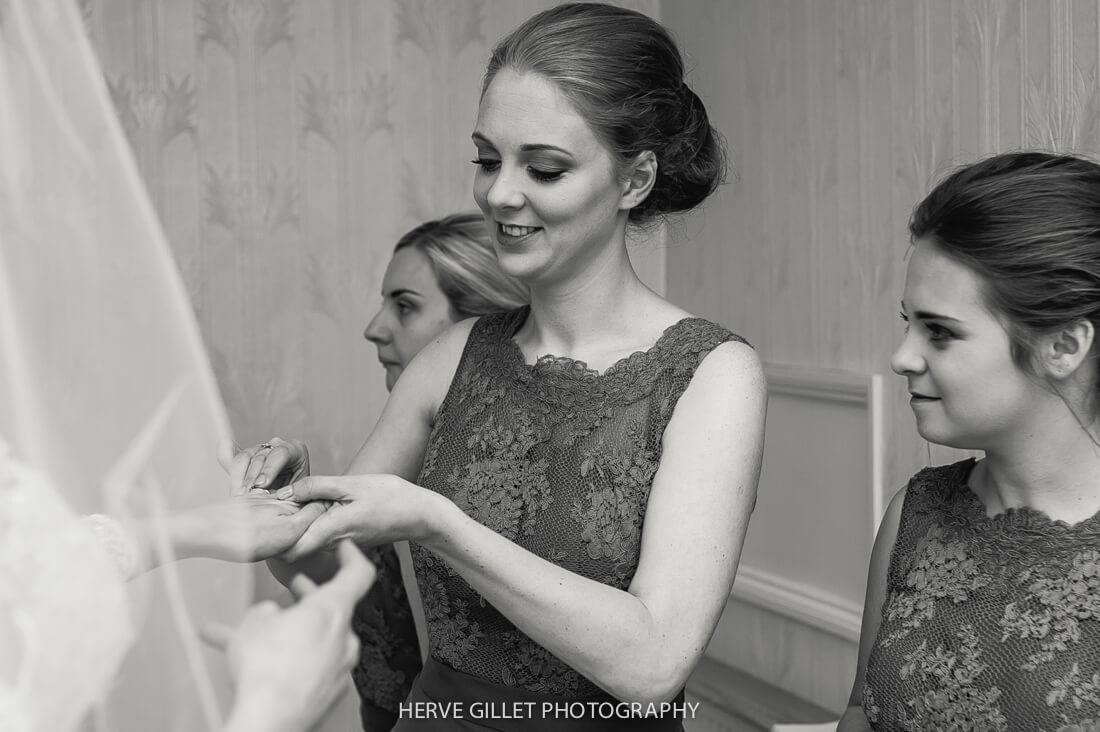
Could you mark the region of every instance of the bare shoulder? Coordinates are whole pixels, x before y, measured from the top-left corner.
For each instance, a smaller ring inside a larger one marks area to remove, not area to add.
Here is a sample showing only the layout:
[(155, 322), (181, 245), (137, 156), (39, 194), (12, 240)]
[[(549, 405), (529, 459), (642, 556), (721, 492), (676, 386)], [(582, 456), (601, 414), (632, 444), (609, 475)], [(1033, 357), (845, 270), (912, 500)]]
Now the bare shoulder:
[(902, 511), (907, 494), (907, 487), (903, 487), (894, 494), (887, 506), (877, 532), (874, 551), (879, 554), (884, 555), (881, 559), (886, 559), (897, 537)]
[(720, 344), (713, 349), (702, 359), (688, 388), (688, 392), (694, 391), (703, 391), (715, 395), (724, 395), (749, 399), (766, 397), (766, 379), (762, 363), (756, 351), (747, 343), (737, 340), (730, 340)]
[(394, 388), (389, 401), (399, 403), (418, 403), (426, 415), (434, 415), (450, 387), (471, 332), (478, 319), (470, 318), (456, 323), (434, 339), (417, 354), (405, 369)]
[(455, 323), (434, 339), (419, 352), (409, 365), (408, 369), (425, 376), (449, 373), (452, 377), (457, 366), (473, 328), (479, 318), (468, 318)]

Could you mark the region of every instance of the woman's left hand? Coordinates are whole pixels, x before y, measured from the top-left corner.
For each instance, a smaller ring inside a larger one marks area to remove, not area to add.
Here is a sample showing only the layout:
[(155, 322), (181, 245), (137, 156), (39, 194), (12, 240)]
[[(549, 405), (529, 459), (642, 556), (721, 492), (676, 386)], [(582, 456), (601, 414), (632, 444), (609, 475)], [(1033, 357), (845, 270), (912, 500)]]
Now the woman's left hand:
[(307, 477), (284, 488), (276, 494), (279, 499), (289, 499), (312, 506), (314, 501), (333, 501), (327, 510), (313, 521), (299, 540), (284, 556), (291, 561), (321, 549), (332, 548), (342, 539), (350, 539), (362, 547), (405, 540), (422, 541), (432, 530), (434, 511), (443, 497), (393, 475), (373, 475), (321, 476)]

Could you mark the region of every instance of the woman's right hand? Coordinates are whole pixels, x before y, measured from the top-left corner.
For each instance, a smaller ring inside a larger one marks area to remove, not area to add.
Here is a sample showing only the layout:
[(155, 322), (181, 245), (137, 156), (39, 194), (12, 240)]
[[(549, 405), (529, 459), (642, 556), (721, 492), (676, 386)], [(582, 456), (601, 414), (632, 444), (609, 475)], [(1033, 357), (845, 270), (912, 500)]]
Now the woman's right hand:
[(331, 580), (318, 587), (300, 574), (291, 586), (300, 599), (295, 605), (281, 610), (272, 602), (258, 604), (247, 612), (236, 630), (216, 625), (204, 627), (204, 639), (227, 651), (229, 668), (237, 686), (236, 702), (224, 732), (284, 732), (307, 730), (324, 713), (347, 684), (347, 673), (358, 658), (359, 642), (349, 627), (353, 609), (371, 585), (375, 576), (375, 569), (351, 542), (345, 541), (338, 545), (339, 570)]
[(308, 449), (304, 443), (296, 440), (286, 440), (275, 437), (267, 442), (239, 450), (234, 442), (227, 441), (219, 447), (219, 463), (230, 474), (233, 494), (246, 494), (253, 490), (275, 491), (310, 474)]

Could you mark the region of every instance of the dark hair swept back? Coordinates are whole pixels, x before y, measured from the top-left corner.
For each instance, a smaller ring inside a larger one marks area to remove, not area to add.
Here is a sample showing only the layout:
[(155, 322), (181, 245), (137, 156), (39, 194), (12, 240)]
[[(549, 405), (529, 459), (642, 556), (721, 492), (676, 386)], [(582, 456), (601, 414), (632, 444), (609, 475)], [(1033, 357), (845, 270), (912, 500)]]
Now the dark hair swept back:
[(710, 125), (705, 105), (684, 81), (684, 63), (676, 43), (664, 27), (641, 12), (599, 3), (565, 3), (536, 14), (499, 42), (492, 53), (483, 81), (482, 94), (502, 68), (538, 73), (556, 84), (623, 166), (644, 151), (654, 152), (658, 169), (656, 181), (646, 200), (630, 211), (630, 220), (639, 223), (666, 214), (690, 210), (704, 201), (723, 182), (727, 164), (723, 142), (718, 132)]
[(937, 186), (915, 209), (908, 227), (913, 241), (924, 239), (934, 242), (948, 255), (978, 273), (984, 284), (984, 299), (991, 310), (1003, 318), (1011, 338), (1013, 358), (1020, 367), (1032, 373), (1035, 340), (1075, 322), (1087, 319), (1100, 334), (1100, 165), (1081, 157), (1037, 152), (1013, 152), (994, 156), (957, 170)]

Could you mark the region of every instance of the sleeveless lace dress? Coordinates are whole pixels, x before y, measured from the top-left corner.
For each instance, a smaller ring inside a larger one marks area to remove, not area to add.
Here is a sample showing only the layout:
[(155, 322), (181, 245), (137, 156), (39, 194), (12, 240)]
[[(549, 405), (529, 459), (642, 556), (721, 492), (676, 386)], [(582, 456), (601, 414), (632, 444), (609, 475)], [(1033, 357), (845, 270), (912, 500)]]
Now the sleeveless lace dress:
[(1026, 730), (1030, 732), (1095, 732), (1100, 726), (1100, 514), (1071, 526), (1030, 509), (1012, 509), (991, 518), (967, 484), (974, 459), (923, 470), (910, 480), (888, 572), (888, 593), (882, 609), (882, 623), (866, 670), (863, 708), (874, 730)]
[[(660, 462), (663, 431), (702, 358), (722, 342), (744, 340), (706, 319), (687, 318), (669, 327), (653, 347), (620, 360), (601, 374), (574, 360), (547, 356), (529, 366), (512, 338), (526, 320), (528, 307), (482, 318), (473, 327), (452, 384), (434, 423), (418, 483), (451, 499), (471, 517), (528, 550), (575, 573), (621, 589), (628, 588), (638, 563), (641, 533), (651, 484)], [(433, 673), (459, 672), (458, 679), (468, 679), (482, 696), (495, 690), (521, 692), (523, 698), (577, 700), (609, 697), (589, 680), (520, 631), (435, 555), (414, 544), (412, 552), (426, 616)], [(613, 729), (614, 720), (603, 720), (595, 729)], [(636, 718), (625, 728), (648, 729)], [(542, 729), (536, 725), (518, 723), (517, 729)], [(584, 729), (575, 718), (565, 729)], [(672, 725), (652, 729), (679, 729), (679, 720)]]

